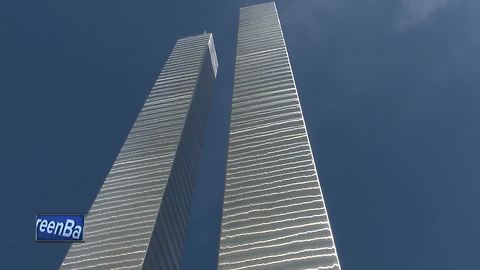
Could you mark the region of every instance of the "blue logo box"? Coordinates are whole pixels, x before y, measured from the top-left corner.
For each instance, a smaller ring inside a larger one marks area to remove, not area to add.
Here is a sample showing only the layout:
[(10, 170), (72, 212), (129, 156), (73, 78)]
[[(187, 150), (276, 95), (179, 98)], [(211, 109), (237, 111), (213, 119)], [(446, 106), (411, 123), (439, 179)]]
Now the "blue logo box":
[(36, 242), (83, 242), (85, 214), (36, 214)]

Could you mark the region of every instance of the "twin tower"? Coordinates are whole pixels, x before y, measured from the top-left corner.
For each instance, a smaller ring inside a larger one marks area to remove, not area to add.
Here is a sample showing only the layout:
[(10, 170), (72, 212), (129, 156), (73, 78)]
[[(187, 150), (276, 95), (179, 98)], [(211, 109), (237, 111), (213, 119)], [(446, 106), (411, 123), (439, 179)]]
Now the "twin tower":
[[(241, 8), (238, 35), (230, 132), (218, 265), (220, 269), (340, 269), (339, 263), (295, 84), (275, 4), (265, 3)], [(178, 40), (143, 107), (86, 218), (84, 243), (73, 243), (61, 266), (64, 269), (180, 269), (201, 145), (212, 88), (218, 66), (212, 34), (203, 34)]]

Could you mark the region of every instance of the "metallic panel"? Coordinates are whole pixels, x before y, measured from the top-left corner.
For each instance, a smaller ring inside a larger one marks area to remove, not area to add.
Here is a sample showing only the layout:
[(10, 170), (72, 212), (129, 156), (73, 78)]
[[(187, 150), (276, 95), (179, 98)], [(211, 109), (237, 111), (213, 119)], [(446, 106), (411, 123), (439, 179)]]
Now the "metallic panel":
[(340, 269), (334, 242), (313, 158), (282, 31), (274, 2), (241, 8), (240, 13), (229, 147), (220, 244), (219, 269)]
[(178, 40), (144, 105), (86, 218), (85, 231), (85, 242), (72, 245), (61, 266), (62, 269), (179, 269), (194, 185), (197, 162), (209, 100), (217, 67), (212, 34), (203, 34)]

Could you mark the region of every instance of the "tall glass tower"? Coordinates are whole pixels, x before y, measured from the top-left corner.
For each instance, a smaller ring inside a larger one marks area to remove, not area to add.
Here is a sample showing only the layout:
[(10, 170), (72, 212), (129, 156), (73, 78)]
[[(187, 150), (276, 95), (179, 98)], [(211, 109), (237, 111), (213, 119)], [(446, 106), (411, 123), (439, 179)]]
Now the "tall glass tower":
[(86, 218), (85, 231), (85, 243), (76, 243), (72, 245), (61, 266), (62, 269), (179, 269), (194, 185), (200, 147), (208, 106), (217, 69), (217, 61), (212, 34), (203, 34), (178, 40), (144, 105)]
[(340, 269), (339, 263), (333, 238), (305, 125), (294, 79), (275, 3), (265, 3), (241, 8), (239, 23), (229, 146), (222, 221), (219, 260), (219, 269)]

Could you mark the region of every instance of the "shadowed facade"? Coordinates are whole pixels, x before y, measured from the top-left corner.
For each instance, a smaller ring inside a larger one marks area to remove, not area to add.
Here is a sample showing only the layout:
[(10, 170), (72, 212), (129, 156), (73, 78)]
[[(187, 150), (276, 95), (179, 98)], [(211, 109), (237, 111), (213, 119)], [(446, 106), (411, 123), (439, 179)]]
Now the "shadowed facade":
[(241, 8), (239, 22), (229, 145), (222, 222), (218, 269), (340, 269), (334, 242), (305, 125), (292, 71), (275, 4), (265, 3)]
[(178, 40), (144, 105), (93, 204), (86, 218), (85, 229), (85, 243), (73, 243), (62, 264), (60, 269), (179, 269), (196, 175), (198, 160), (209, 103), (218, 64), (212, 34), (203, 34)]

